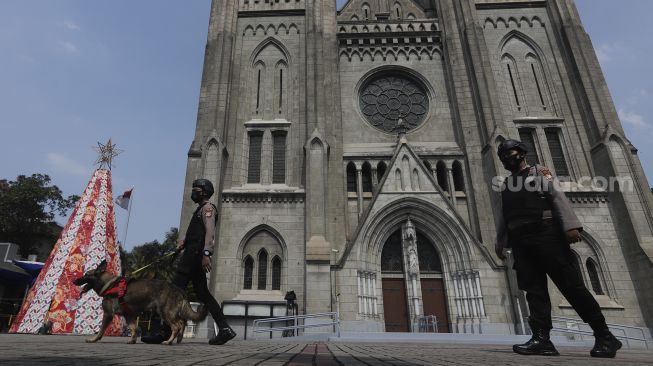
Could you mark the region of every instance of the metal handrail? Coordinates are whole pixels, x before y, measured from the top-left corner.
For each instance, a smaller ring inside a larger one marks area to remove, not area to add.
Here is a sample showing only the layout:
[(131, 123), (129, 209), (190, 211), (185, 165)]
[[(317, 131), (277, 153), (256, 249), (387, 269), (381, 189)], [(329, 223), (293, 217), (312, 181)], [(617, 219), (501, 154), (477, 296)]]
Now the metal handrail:
[(418, 317), (418, 328), (419, 332), (429, 332), (430, 325), (431, 327), (432, 325), (433, 333), (439, 333), (439, 331), (438, 327), (439, 323), (436, 316), (434, 315), (423, 315)]
[[(254, 338), (256, 333), (269, 333), (277, 331), (294, 330), (293, 335), (299, 335), (295, 330), (329, 326), (333, 326), (337, 337), (340, 337), (340, 323), (339, 314), (336, 312), (329, 312), (325, 313), (311, 314), (288, 316), (274, 317), (254, 320), (252, 333), (254, 333)], [(273, 323), (277, 322), (290, 321), (291, 319), (294, 323), (294, 325), (279, 327), (272, 327), (263, 329), (259, 329), (262, 324)], [(331, 321), (323, 323), (305, 324), (306, 319), (322, 318), (324, 317), (328, 317), (333, 319)], [(304, 322), (304, 324), (300, 324), (300, 320)]]
[[(629, 340), (632, 340), (644, 342), (646, 349), (649, 349), (648, 342), (644, 329), (640, 327), (619, 324), (607, 323), (608, 327), (613, 331), (619, 331), (623, 333), (623, 335), (615, 335), (616, 338), (624, 339), (628, 348), (630, 347)], [(593, 335), (593, 331), (584, 330), (580, 330), (580, 325), (584, 325), (586, 323), (579, 319), (569, 317), (556, 316), (552, 317), (552, 322), (568, 322), (579, 326), (579, 329), (560, 328), (554, 327), (551, 331), (583, 335)], [(631, 329), (639, 331), (643, 336), (640, 338), (627, 335), (625, 328), (626, 329)]]

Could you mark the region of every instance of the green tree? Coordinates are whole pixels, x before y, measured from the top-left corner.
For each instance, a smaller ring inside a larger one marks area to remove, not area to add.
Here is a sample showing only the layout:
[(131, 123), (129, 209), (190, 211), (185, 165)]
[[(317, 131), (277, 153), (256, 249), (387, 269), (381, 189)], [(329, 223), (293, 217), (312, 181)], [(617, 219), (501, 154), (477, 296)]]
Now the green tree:
[[(175, 273), (175, 265), (174, 261), (176, 257), (168, 257), (154, 264), (134, 275), (132, 273), (137, 270), (150, 264), (176, 249), (177, 241), (179, 237), (179, 233), (177, 228), (172, 228), (166, 233), (163, 243), (159, 243), (157, 240), (134, 247), (130, 252), (121, 252), (124, 275), (136, 278), (141, 278), (160, 279), (165, 281), (171, 283)], [(191, 283), (185, 292), (189, 301), (196, 301), (196, 295)]]
[(38, 241), (48, 240), (55, 241), (60, 233), (60, 230), (52, 230), (58, 227), (53, 219), (58, 215), (65, 216), (69, 209), (73, 208), (79, 197), (75, 195), (64, 197), (61, 190), (55, 185), (51, 185), (51, 178), (45, 174), (32, 174), (31, 176), (19, 175), (15, 181), (0, 180), (0, 241), (6, 241), (15, 243), (19, 246), (20, 254), (24, 256), (34, 249)]
[[(166, 233), (163, 243), (159, 243), (157, 240), (134, 247), (129, 253), (126, 253), (126, 260), (125, 273), (128, 277), (135, 271), (163, 257), (176, 249), (176, 244), (179, 234), (177, 228), (172, 228)], [(161, 279), (170, 282), (174, 275), (173, 258), (169, 257), (158, 262), (134, 275), (135, 278), (152, 278)]]

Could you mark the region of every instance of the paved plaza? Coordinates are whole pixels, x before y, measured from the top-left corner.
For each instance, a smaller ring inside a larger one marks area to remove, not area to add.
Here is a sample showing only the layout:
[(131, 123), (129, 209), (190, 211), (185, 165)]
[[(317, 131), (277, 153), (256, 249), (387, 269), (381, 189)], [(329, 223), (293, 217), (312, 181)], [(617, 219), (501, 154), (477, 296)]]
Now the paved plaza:
[(108, 337), (96, 344), (86, 344), (83, 337), (73, 336), (2, 335), (0, 337), (0, 365), (89, 365), (93, 366), (106, 365), (325, 365), (435, 365), (458, 366), (487, 365), (552, 365), (568, 366), (579, 365), (597, 366), (606, 365), (651, 365), (653, 361), (653, 352), (642, 350), (622, 350), (615, 359), (594, 359), (589, 356), (589, 349), (579, 348), (559, 347), (562, 357), (527, 357), (513, 354), (509, 346), (485, 345), (386, 343), (343, 343), (339, 342), (317, 343), (304, 343), (281, 341), (235, 341), (223, 346), (208, 346), (205, 340), (186, 340), (181, 344), (172, 346), (139, 344), (128, 345), (125, 338)]

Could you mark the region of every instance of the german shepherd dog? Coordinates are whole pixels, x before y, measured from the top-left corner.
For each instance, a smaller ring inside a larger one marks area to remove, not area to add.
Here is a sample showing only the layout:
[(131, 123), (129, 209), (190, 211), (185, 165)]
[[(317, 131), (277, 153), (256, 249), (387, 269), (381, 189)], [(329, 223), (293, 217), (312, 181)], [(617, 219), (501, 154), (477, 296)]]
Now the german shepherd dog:
[(202, 305), (197, 312), (193, 310), (181, 289), (162, 280), (150, 279), (134, 279), (129, 281), (123, 296), (119, 298), (116, 294), (106, 295), (105, 293), (120, 282), (121, 278), (106, 271), (107, 263), (103, 260), (96, 269), (87, 272), (73, 283), (82, 287), (80, 296), (92, 289), (102, 298), (102, 306), (104, 313), (100, 330), (94, 337), (88, 338), (86, 342), (91, 343), (99, 341), (112, 321), (115, 314), (124, 316), (131, 331), (131, 337), (128, 343), (132, 344), (136, 343), (137, 316), (145, 311), (156, 311), (172, 330), (170, 338), (162, 343), (170, 345), (176, 337), (180, 341), (184, 328), (188, 320), (201, 321), (207, 316), (208, 310)]

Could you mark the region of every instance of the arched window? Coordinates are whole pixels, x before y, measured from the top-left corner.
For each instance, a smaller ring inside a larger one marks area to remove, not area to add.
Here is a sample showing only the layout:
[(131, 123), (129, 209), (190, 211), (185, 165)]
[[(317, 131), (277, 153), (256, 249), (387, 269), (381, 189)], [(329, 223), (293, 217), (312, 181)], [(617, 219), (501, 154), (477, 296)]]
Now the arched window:
[(553, 96), (549, 87), (545, 62), (537, 50), (537, 45), (526, 36), (520, 33), (513, 33), (504, 41), (501, 50), (501, 65), (504, 73), (508, 91), (512, 94), (517, 111), (526, 112), (530, 115), (550, 114), (553, 110)]
[(357, 175), (355, 163), (351, 162), (349, 162), (346, 169), (347, 175), (347, 191), (350, 192), (357, 192)]
[(371, 165), (367, 162), (365, 162), (362, 167), (362, 184), (363, 192), (372, 192), (372, 178)]
[(419, 191), (421, 190), (421, 182), (419, 173), (417, 169), (413, 169), (411, 176), (411, 182), (412, 190)]
[(371, 15), (371, 13), (370, 6), (366, 3), (365, 2), (362, 6), (363, 13), (364, 15), (364, 19), (368, 21)]
[(267, 281), (268, 255), (264, 248), (259, 252), (258, 259), (258, 283), (257, 290), (265, 290), (267, 286)]
[(504, 55), (502, 59), (502, 63), (504, 70), (509, 89), (512, 95), (512, 99), (518, 111), (522, 109), (523, 100), (521, 96), (522, 94), (521, 84), (515, 60), (508, 55)]
[[(272, 287), (276, 287), (276, 283), (281, 283), (281, 269), (283, 265), (284, 251), (281, 240), (273, 230), (265, 228), (266, 224), (262, 226), (249, 236), (242, 250), (242, 260), (244, 281), (243, 288), (247, 289), (270, 290), (268, 286), (270, 282), (268, 277), (272, 275)], [(270, 272), (268, 272), (270, 265), (272, 266)]]
[(280, 290), (281, 288), (281, 269), (282, 265), (281, 260), (278, 256), (275, 256), (272, 261), (272, 290)]
[(394, 6), (394, 10), (396, 17), (396, 19), (401, 19), (402, 17), (402, 9), (400, 4), (399, 3), (395, 3)]
[(540, 61), (534, 54), (530, 53), (526, 57), (526, 62), (528, 65), (528, 70), (531, 74), (532, 79), (536, 88), (538, 99), (540, 103), (542, 110), (546, 110), (548, 105), (547, 101), (549, 92), (546, 83)]
[(381, 258), (381, 266), (382, 272), (393, 273), (403, 273), (403, 261), (401, 237), (401, 230), (398, 230), (389, 237), (383, 247)]
[[(269, 38), (254, 49), (253, 61), (254, 60), (252, 72), (253, 84), (253, 93), (250, 97), (253, 101), (256, 118), (273, 119), (278, 118), (286, 112), (289, 98), (288, 91), (288, 83), (290, 75), (288, 73), (288, 58), (282, 42), (276, 39)], [(270, 26), (268, 32), (272, 32), (272, 26)]]
[(462, 168), (462, 164), (458, 161), (453, 162), (452, 171), (455, 191), (459, 192), (457, 191), (463, 192), (465, 191), (463, 170)]
[(244, 271), (243, 288), (246, 289), (252, 289), (252, 288), (254, 261), (252, 257), (248, 255), (245, 259), (244, 264)]
[(377, 178), (380, 183), (385, 174), (387, 169), (387, 165), (385, 164), (386, 163), (382, 161), (377, 164)]
[(287, 84), (287, 66), (285, 62), (281, 61), (277, 65), (277, 69), (275, 77), (275, 94), (276, 98), (275, 102), (277, 105), (277, 111), (280, 116), (285, 110)]
[(418, 232), (416, 240), (417, 238), (418, 259), (420, 272), (425, 273), (442, 273), (442, 267), (441, 263), (440, 258), (435, 248), (432, 244), (428, 239)]
[(436, 166), (436, 168), (437, 182), (441, 189), (445, 191), (448, 191), (448, 184), (447, 169), (445, 163), (441, 161), (439, 161)]
[(255, 114), (259, 114), (262, 112), (263, 98), (264, 98), (263, 93), (264, 89), (263, 88), (263, 84), (265, 75), (264, 70), (265, 72), (265, 64), (262, 62), (258, 62), (255, 67), (254, 78), (255, 76), (255, 93), (256, 97), (255, 102)]
[(593, 290), (596, 295), (604, 295), (597, 266), (596, 262), (592, 258), (588, 258), (586, 262), (586, 266), (588, 273), (591, 285)]

